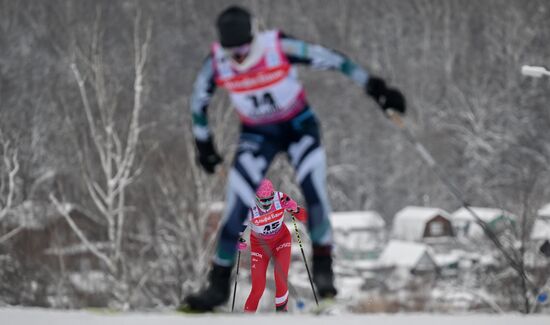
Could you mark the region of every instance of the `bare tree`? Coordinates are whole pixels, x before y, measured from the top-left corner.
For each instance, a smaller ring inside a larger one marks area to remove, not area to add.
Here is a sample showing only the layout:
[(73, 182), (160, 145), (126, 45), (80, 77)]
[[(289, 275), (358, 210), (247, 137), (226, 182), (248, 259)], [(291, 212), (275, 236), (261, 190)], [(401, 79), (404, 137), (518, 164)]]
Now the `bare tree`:
[[(8, 215), (13, 207), (15, 202), (17, 188), (16, 181), (16, 177), (19, 170), (19, 162), (17, 148), (14, 148), (10, 141), (6, 138), (1, 129), (0, 130), (0, 144), (2, 147), (1, 156), (2, 160), (0, 163), (0, 222)], [(14, 236), (22, 229), (21, 225), (0, 236), (0, 244)]]
[[(106, 222), (108, 249), (102, 250), (86, 236), (70, 216), (70, 205), (64, 204), (52, 194), (50, 198), (82, 242), (94, 255), (104, 263), (114, 284), (114, 294), (121, 307), (127, 308), (129, 299), (128, 267), (125, 260), (123, 246), (125, 223), (131, 209), (127, 201), (127, 194), (132, 183), (139, 177), (141, 169), (137, 160), (138, 141), (143, 128), (140, 119), (140, 114), (143, 108), (143, 97), (145, 77), (145, 65), (148, 58), (152, 28), (151, 21), (146, 24), (145, 39), (141, 34), (141, 14), (138, 12), (134, 20), (133, 49), (133, 68), (134, 72), (133, 91), (133, 104), (128, 125), (117, 124), (116, 111), (120, 104), (114, 94), (110, 92), (106, 76), (107, 67), (104, 62), (102, 43), (101, 9), (99, 9), (95, 23), (90, 55), (77, 50), (75, 58), (71, 64), (71, 69), (79, 89), (87, 124), (91, 148), (86, 148), (86, 143), (82, 144), (83, 150), (78, 153), (81, 159), (86, 188), (96, 211)], [(90, 87), (94, 98), (90, 93)]]

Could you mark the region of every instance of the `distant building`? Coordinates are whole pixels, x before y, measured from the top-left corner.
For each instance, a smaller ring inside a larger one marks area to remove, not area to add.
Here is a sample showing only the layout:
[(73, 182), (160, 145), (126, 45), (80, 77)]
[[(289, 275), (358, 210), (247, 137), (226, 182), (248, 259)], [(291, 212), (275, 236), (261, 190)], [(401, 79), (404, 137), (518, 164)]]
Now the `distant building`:
[(378, 259), (378, 263), (383, 266), (394, 266), (395, 268), (408, 271), (413, 274), (419, 274), (436, 272), (438, 268), (431, 248), (426, 244), (392, 240), (388, 244)]
[(531, 234), (531, 239), (539, 249), (540, 252), (549, 257), (550, 257), (550, 203), (544, 206), (538, 210), (537, 217), (534, 223)]
[(386, 240), (385, 220), (376, 212), (372, 211), (348, 211), (346, 212), (333, 212), (331, 215), (331, 220), (338, 257), (346, 259), (375, 259), (379, 254)]
[[(62, 256), (65, 270), (70, 271), (79, 271), (99, 268), (100, 262), (88, 249), (63, 217), (51, 203), (40, 201), (25, 201), (20, 205), (14, 208), (12, 214), (3, 221), (11, 227), (20, 227), (21, 231), (10, 240), (12, 254), (22, 263), (32, 268), (33, 265), (46, 265), (54, 269), (59, 267), (59, 260)], [(99, 249), (105, 246), (106, 235), (102, 230), (102, 224), (69, 204), (65, 204), (65, 209), (77, 227), (86, 234), (88, 240)]]
[(542, 240), (542, 241), (550, 239), (550, 204), (545, 205), (545, 206), (538, 210), (537, 217), (534, 223), (531, 234), (531, 239), (534, 240)]
[(449, 213), (439, 208), (428, 207), (408, 206), (399, 211), (394, 217), (391, 238), (399, 240), (417, 242), (432, 238), (454, 237)]
[[(518, 218), (511, 213), (501, 209), (480, 207), (471, 207), (470, 209), (482, 220), (488, 225), (489, 229), (498, 234), (505, 230), (515, 226)], [(470, 211), (463, 207), (451, 214), (452, 224), (457, 237), (476, 237), (483, 236), (484, 234), (483, 230)]]
[(549, 203), (545, 205), (540, 209), (539, 209), (537, 214), (538, 214), (539, 217), (550, 218), (550, 203)]

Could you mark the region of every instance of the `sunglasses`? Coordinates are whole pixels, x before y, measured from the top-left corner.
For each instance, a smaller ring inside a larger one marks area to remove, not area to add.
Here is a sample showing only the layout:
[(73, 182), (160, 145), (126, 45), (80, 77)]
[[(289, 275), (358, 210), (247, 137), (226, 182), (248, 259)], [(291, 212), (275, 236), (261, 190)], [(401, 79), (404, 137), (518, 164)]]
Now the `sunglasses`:
[(273, 203), (274, 196), (273, 195), (271, 196), (266, 198), (262, 198), (256, 197), (256, 199), (258, 203), (258, 205), (264, 209), (268, 209)]
[(271, 197), (265, 198), (257, 198), (258, 201), (262, 203), (271, 203), (273, 201), (274, 197), (272, 195)]

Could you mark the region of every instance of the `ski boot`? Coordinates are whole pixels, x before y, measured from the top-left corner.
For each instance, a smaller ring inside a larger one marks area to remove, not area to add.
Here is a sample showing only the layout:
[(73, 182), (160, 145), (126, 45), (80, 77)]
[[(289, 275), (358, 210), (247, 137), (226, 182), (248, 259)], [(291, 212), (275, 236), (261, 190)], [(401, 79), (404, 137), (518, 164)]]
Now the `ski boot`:
[(334, 286), (334, 276), (332, 266), (331, 246), (325, 246), (313, 245), (313, 281), (316, 287), (318, 293), (321, 299), (329, 299), (335, 297), (338, 292)]
[(227, 267), (213, 264), (212, 269), (209, 274), (209, 282), (208, 286), (199, 292), (185, 297), (184, 304), (180, 309), (181, 311), (190, 312), (204, 312), (213, 311), (214, 308), (223, 304), (228, 300), (230, 293), (230, 285), (231, 267)]
[(288, 300), (283, 304), (278, 306), (276, 305), (275, 307), (276, 313), (284, 313), (288, 312), (287, 306)]

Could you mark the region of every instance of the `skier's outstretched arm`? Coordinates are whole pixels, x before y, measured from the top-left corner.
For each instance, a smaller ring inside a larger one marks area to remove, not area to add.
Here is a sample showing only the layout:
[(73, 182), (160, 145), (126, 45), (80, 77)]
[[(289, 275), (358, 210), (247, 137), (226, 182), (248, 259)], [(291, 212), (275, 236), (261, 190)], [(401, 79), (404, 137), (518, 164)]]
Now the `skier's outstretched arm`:
[(193, 134), (198, 154), (198, 161), (205, 171), (209, 173), (213, 173), (216, 165), (222, 162), (222, 159), (217, 152), (213, 143), (213, 136), (208, 125), (207, 110), (212, 97), (216, 89), (216, 84), (214, 78), (214, 72), (211, 54), (203, 60), (203, 64), (195, 80), (190, 102), (192, 117)]
[(282, 32), (281, 37), (282, 50), (286, 55), (291, 64), (303, 64), (319, 70), (336, 70), (341, 72), (348, 77), (365, 90), (368, 95), (375, 100), (382, 110), (391, 109), (403, 114), (406, 108), (405, 98), (397, 88), (388, 87), (382, 78), (368, 73), (364, 68), (357, 64), (345, 55), (341, 53), (323, 46), (306, 42), (287, 35)]
[(298, 206), (298, 204), (291, 198), (286, 193), (282, 193), (281, 202), (282, 200), (283, 208), (291, 214), (297, 219), (304, 223), (306, 222), (307, 218), (307, 214), (306, 210), (302, 207)]

